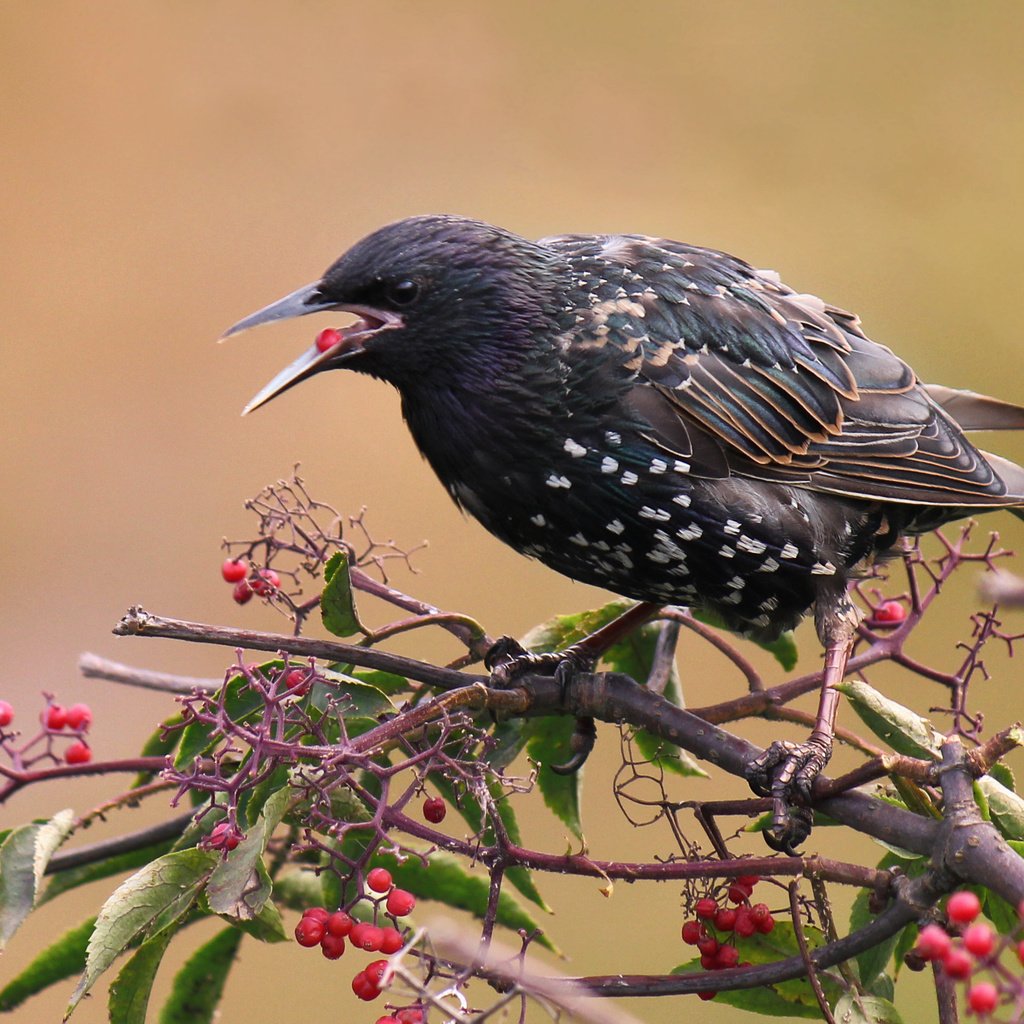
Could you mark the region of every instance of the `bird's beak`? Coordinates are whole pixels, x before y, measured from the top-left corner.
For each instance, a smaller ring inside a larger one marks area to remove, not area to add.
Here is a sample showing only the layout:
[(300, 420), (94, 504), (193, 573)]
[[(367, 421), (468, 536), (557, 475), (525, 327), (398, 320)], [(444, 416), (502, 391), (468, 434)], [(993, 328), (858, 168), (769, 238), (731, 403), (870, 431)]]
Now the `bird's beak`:
[(361, 351), (367, 338), (383, 329), (401, 325), (401, 318), (395, 314), (359, 306), (333, 303), (323, 297), (318, 284), (312, 284), (299, 289), (237, 322), (223, 334), (221, 340), (259, 325), (325, 311), (341, 311), (354, 313), (360, 317), (356, 323), (338, 332), (338, 343), (323, 350), (316, 343), (272, 379), (245, 407), (242, 414), (245, 415), (297, 384), (322, 370), (339, 365)]

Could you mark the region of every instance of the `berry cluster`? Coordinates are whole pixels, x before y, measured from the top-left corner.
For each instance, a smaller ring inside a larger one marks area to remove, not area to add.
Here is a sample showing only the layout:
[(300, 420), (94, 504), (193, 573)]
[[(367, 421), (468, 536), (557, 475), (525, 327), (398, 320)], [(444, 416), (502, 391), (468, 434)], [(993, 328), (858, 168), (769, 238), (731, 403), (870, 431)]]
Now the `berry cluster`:
[[(1001, 954), (1010, 947), (1019, 962), (1024, 966), (1024, 938), (999, 937), (988, 923), (977, 921), (982, 909), (980, 899), (971, 891), (959, 891), (950, 895), (946, 908), (949, 930), (936, 923), (929, 924), (922, 928), (912, 954), (921, 961), (939, 963), (943, 972), (950, 978), (970, 982), (966, 994), (968, 1006), (977, 1016), (989, 1016), (997, 1007), (1001, 999), (1000, 984), (1009, 977), (998, 965)], [(977, 980), (976, 976), (983, 971), (989, 971), (995, 980)], [(1005, 989), (1009, 998), (1019, 998), (1018, 986)], [(1024, 920), (1024, 902), (1018, 909), (1019, 916)], [(951, 931), (959, 933), (955, 938)]]
[[(738, 949), (734, 942), (736, 938), (748, 938), (759, 932), (767, 934), (775, 928), (775, 919), (765, 903), (750, 904), (750, 898), (754, 888), (760, 880), (759, 875), (738, 876), (729, 886), (722, 902), (710, 896), (699, 899), (694, 906), (695, 917), (682, 925), (682, 938), (685, 943), (696, 946), (700, 954), (700, 962), (703, 969), (713, 971), (749, 964), (740, 962)], [(713, 990), (699, 992), (700, 999), (707, 1000), (714, 998), (717, 993)]]
[[(79, 703), (66, 707), (54, 702), (49, 694), (43, 694), (47, 702), (39, 716), (40, 730), (23, 743), (19, 749), (12, 742), (19, 734), (14, 731), (4, 734), (3, 730), (12, 724), (15, 717), (15, 707), (7, 701), (0, 700), (0, 742), (5, 753), (15, 762), (15, 767), (26, 768), (40, 757), (60, 762), (61, 757), (54, 753), (53, 744), (55, 740), (67, 738), (72, 740), (64, 750), (62, 760), (69, 765), (87, 764), (92, 758), (92, 751), (84, 738), (92, 723), (93, 714), (88, 704)], [(47, 748), (41, 753), (32, 753), (33, 749), (42, 744)]]
[(278, 590), (281, 583), (279, 575), (271, 568), (256, 569), (244, 560), (227, 559), (221, 566), (222, 577), (226, 582), (234, 584), (232, 598), (240, 605), (247, 603), (255, 594), (262, 596), (270, 594)]
[[(353, 947), (369, 952), (381, 952), (387, 955), (395, 954), (404, 944), (404, 938), (397, 928), (356, 920), (342, 909), (332, 913), (322, 906), (306, 909), (294, 932), (298, 944), (307, 947), (320, 946), (323, 957), (333, 960), (340, 958), (345, 952), (346, 938)], [(379, 894), (379, 899), (367, 895), (378, 911), (383, 903), (384, 911), (392, 920), (407, 916), (415, 907), (415, 897), (410, 892), (394, 886), (391, 872), (382, 867), (375, 867), (366, 874), (366, 886), (369, 892)], [(382, 991), (381, 981), (388, 961), (382, 959), (373, 961), (353, 978), (352, 987), (358, 998), (368, 1001), (375, 999)]]

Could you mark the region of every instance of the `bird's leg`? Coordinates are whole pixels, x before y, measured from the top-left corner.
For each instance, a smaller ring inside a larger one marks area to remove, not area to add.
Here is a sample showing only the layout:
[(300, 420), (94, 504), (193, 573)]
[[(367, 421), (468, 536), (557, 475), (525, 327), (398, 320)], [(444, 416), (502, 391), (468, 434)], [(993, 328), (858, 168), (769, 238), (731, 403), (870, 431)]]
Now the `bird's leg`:
[(811, 816), (808, 808), (813, 782), (831, 758), (835, 723), (840, 697), (836, 685), (842, 681), (854, 643), (859, 615), (845, 594), (834, 602), (820, 602), (824, 607), (816, 615), (816, 624), (825, 649), (825, 662), (818, 709), (814, 727), (806, 742), (799, 744), (783, 740), (776, 741), (758, 758), (751, 763), (747, 771), (747, 779), (756, 794), (773, 798), (773, 819), (771, 829), (765, 833), (766, 841), (774, 848), (790, 853), (810, 834)]
[(499, 639), (485, 655), (484, 662), (491, 674), (491, 684), (500, 688), (508, 688), (516, 677), (532, 672), (554, 675), (562, 684), (564, 697), (569, 683), (575, 673), (591, 671), (605, 652), (652, 617), (659, 605), (651, 602), (640, 602), (613, 620), (577, 642), (557, 652), (541, 653), (528, 652), (517, 640), (507, 636)]
[[(502, 689), (512, 685), (516, 677), (532, 672), (552, 673), (560, 685), (563, 705), (567, 699), (569, 685), (579, 672), (591, 672), (604, 652), (651, 618), (660, 605), (642, 601), (599, 629), (561, 651), (541, 654), (529, 652), (513, 638), (501, 637), (484, 656), (485, 666), (491, 671), (491, 684)], [(593, 717), (578, 717), (571, 741), (571, 758), (563, 765), (550, 765), (551, 770), (562, 775), (573, 774), (581, 768), (596, 743), (596, 730)]]

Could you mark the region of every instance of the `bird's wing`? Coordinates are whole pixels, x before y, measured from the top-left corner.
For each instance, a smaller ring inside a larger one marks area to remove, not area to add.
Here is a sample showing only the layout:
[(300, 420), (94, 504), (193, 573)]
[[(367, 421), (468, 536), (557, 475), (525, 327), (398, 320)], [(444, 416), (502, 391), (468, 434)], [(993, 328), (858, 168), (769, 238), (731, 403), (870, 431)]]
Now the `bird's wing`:
[[(621, 352), (621, 364), (635, 379), (632, 402), (651, 424), (659, 442), (672, 451), (694, 454), (693, 472), (721, 476), (723, 459), (729, 471), (848, 496), (901, 502), (979, 507), (1019, 502), (1024, 491), (1024, 471), (1003, 460), (989, 459), (968, 442), (956, 420), (956, 408), (965, 410), (968, 428), (993, 421), (994, 411), (978, 395), (969, 401), (940, 389), (932, 396), (902, 359), (864, 335), (856, 316), (785, 287), (771, 272), (759, 271), (727, 254), (674, 242), (630, 235), (583, 239), (577, 236), (548, 241), (566, 254), (588, 304), (576, 312), (573, 345), (610, 347)], [(709, 452), (709, 443), (720, 451), (717, 461)]]

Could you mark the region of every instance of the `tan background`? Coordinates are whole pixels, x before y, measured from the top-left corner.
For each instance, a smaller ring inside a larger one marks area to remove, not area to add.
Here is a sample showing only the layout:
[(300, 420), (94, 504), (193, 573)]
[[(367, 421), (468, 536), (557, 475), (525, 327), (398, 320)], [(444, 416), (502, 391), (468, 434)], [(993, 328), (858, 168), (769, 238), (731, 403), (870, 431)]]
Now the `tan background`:
[[(218, 574), (220, 537), (246, 532), (241, 500), (300, 461), (313, 491), (352, 512), (365, 502), (380, 535), (432, 544), (416, 561), (423, 575), (398, 579), (440, 606), (474, 613), (494, 632), (518, 632), (551, 613), (602, 599), (507, 551), (456, 512), (410, 444), (393, 393), (370, 380), (325, 375), (242, 421), (242, 404), (308, 343), (316, 324), (280, 325), (217, 348), (213, 339), (238, 317), (315, 277), (339, 252), (375, 225), (413, 213), (448, 210), (492, 220), (530, 236), (566, 231), (642, 231), (718, 246), (780, 271), (788, 282), (860, 312), (873, 336), (896, 347), (925, 377), (1023, 400), (1019, 328), (1024, 225), (1024, 79), (1021, 70), (1022, 5), (873, 4), (333, 4), (8, 2), (0, 5), (0, 293), (4, 501), (0, 502), (3, 695), (26, 721), (41, 689), (93, 703), (98, 756), (129, 756), (169, 702), (76, 679), (75, 657), (85, 649), (150, 667), (219, 675), (223, 653), (111, 638), (109, 630), (128, 603), (199, 620), (278, 628), (273, 612), (234, 606)], [(555, 940), (575, 955), (570, 972), (661, 971), (682, 960), (677, 890), (620, 886), (609, 902), (590, 883), (546, 881)], [(351, 958), (333, 966), (296, 948), (247, 946), (224, 1003), (224, 1020), (376, 1019), (376, 1008), (350, 1008)], [(671, 849), (664, 832), (631, 832), (604, 811), (616, 743), (609, 734), (589, 775), (588, 834), (594, 855), (648, 856)], [(79, 920), (110, 891), (103, 884), (32, 919), (0, 966), (6, 978), (42, 943)], [(26, 794), (0, 813), (7, 824), (69, 804), (82, 812), (110, 789), (93, 782)], [(683, 649), (689, 701), (702, 704), (737, 685), (691, 643)], [(633, 1004), (643, 1021), (735, 1021), (743, 1015), (691, 999)], [(972, 596), (958, 593), (936, 620), (934, 661), (950, 668)], [(994, 724), (1020, 713), (1013, 672), (1003, 671), (978, 697)], [(70, 985), (17, 1011), (19, 1021), (56, 1020)], [(526, 819), (528, 838), (559, 850), (560, 834), (539, 811)], [(899, 999), (909, 1021), (934, 1016), (914, 978)], [(923, 708), (942, 698), (916, 681), (891, 678), (902, 698)], [(990, 522), (1020, 544), (1021, 530), (1003, 516)], [(189, 943), (171, 949), (159, 991)], [(76, 1020), (105, 1019), (100, 996)], [(1021, 441), (1000, 440), (1000, 451), (1022, 458)], [(804, 665), (818, 652), (805, 634)]]

